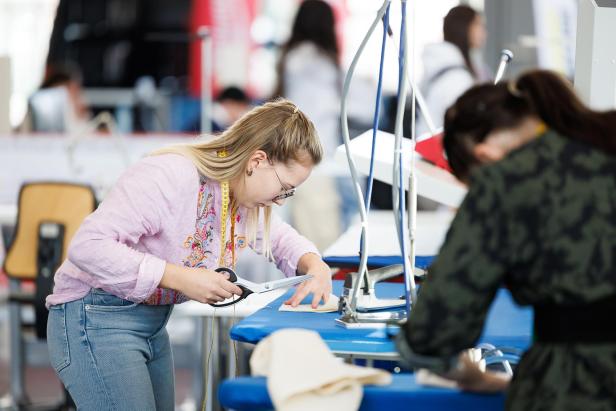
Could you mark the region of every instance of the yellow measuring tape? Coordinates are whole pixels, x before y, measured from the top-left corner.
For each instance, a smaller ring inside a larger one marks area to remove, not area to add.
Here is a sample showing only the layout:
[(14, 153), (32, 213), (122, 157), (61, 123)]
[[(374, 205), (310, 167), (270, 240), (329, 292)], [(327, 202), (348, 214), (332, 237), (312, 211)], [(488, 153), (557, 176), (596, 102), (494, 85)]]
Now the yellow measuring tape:
[[(220, 230), (221, 242), (220, 247), (219, 266), (224, 266), (224, 257), (226, 249), (226, 240), (227, 218), (229, 214), (230, 196), (229, 184), (227, 180), (220, 183), (222, 201), (221, 202)], [(231, 212), (231, 230), (230, 237), (232, 255), (231, 268), (234, 268), (235, 264), (235, 249), (234, 245), (235, 217), (235, 206)], [(217, 153), (218, 158), (224, 158), (228, 156), (226, 150), (222, 150)]]
[[(226, 180), (220, 183), (222, 200), (220, 222), (220, 234), (221, 242), (220, 247), (219, 266), (225, 266), (224, 258), (226, 251), (226, 241), (227, 219), (229, 212), (230, 199), (229, 188), (229, 184)], [(234, 242), (235, 226), (235, 216), (236, 218), (235, 206), (231, 213), (231, 229), (230, 238), (232, 257), (231, 268), (234, 268), (235, 264), (235, 246)]]
[[(226, 252), (226, 240), (227, 218), (229, 216), (230, 196), (229, 184), (227, 180), (220, 183), (221, 195), (220, 230), (220, 252), (218, 264), (220, 267), (225, 265), (224, 257)], [(207, 403), (207, 394), (208, 384), (209, 364), (214, 342), (214, 320), (216, 307), (211, 320), (210, 345), (205, 359), (204, 370), (203, 369), (204, 377), (202, 411), (205, 411)], [(231, 262), (231, 268), (235, 269), (235, 230), (236, 208), (233, 204), (231, 212), (231, 224), (230, 241), (232, 257)], [(236, 367), (236, 376), (237, 374), (239, 364), (236, 344), (234, 340), (233, 345)], [(227, 156), (226, 150), (222, 150), (217, 153), (218, 158), (223, 158)], [(235, 324), (235, 305), (233, 305), (233, 312), (232, 323)], [(216, 390), (216, 387), (211, 388)]]

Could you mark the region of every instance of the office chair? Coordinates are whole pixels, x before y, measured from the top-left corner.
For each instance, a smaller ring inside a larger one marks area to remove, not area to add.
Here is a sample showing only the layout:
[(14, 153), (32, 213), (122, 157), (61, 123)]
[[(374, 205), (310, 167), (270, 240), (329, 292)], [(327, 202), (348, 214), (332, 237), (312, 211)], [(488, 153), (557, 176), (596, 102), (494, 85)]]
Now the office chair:
[[(66, 252), (71, 239), (85, 217), (96, 209), (96, 199), (93, 191), (89, 186), (65, 183), (25, 183), (21, 188), (19, 196), (17, 222), (13, 239), (7, 251), (3, 269), (9, 278), (9, 304), (11, 367), (10, 380), (12, 401), (17, 409), (27, 409), (33, 406), (25, 394), (25, 383), (24, 378), (25, 366), (24, 339), (23, 330), (31, 325), (23, 324), (21, 309), (23, 305), (33, 305), (35, 314), (34, 329), (37, 338), (45, 340), (48, 312), (45, 306), (45, 299), (52, 291), (54, 273), (66, 256)], [(48, 409), (61, 410), (76, 409), (67, 391), (62, 404)], [(34, 281), (35, 288), (34, 292), (24, 290), (23, 284)]]

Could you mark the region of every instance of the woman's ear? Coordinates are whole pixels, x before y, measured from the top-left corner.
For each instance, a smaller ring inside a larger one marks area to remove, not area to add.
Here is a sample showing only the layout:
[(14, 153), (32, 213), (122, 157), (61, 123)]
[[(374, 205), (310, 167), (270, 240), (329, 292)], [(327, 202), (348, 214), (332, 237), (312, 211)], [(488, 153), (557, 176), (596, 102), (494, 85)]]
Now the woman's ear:
[(262, 150), (256, 150), (251, 156), (249, 162), (249, 170), (252, 170), (259, 167), (261, 165), (266, 162), (268, 158), (266, 153)]
[(506, 153), (503, 148), (496, 144), (490, 143), (488, 139), (486, 141), (475, 145), (472, 150), (475, 157), (480, 163), (490, 163), (495, 162), (500, 160), (504, 157)]

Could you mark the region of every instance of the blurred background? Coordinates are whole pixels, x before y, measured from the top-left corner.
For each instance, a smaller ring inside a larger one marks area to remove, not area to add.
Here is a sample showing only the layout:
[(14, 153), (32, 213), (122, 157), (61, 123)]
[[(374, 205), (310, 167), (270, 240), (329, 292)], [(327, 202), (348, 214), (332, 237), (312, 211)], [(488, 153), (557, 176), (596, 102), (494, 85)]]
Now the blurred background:
[[(20, 127), (26, 114), (28, 98), (41, 86), (47, 65), (72, 64), (81, 71), (85, 100), (94, 111), (113, 110), (118, 117), (129, 101), (127, 92), (139, 87), (156, 95), (157, 100), (137, 102), (165, 106), (157, 107), (158, 117), (145, 121), (133, 112), (132, 121), (119, 120), (122, 131), (189, 131), (199, 107), (200, 79), (200, 47), (196, 34), (199, 26), (209, 26), (212, 31), (214, 52), (213, 69), (213, 94), (228, 86), (240, 87), (254, 100), (267, 99), (274, 90), (276, 79), (276, 62), (280, 48), (288, 38), (299, 0), (0, 0), (0, 55), (9, 57), (12, 74), (10, 93), (10, 128)], [(484, 14), (488, 35), (483, 58), (495, 70), (502, 47), (509, 47), (516, 56), (512, 72), (534, 66), (556, 69), (571, 76), (573, 72), (576, 12), (576, 0), (523, 0), (514, 2), (502, 0), (476, 0), (466, 2)], [(330, 4), (335, 12), (342, 67), (347, 66), (380, 3), (375, 1), (331, 0)], [(450, 8), (458, 4), (455, 0), (430, 1), (420, 0), (408, 4), (413, 10), (414, 25), (411, 42), (414, 46), (416, 78), (421, 78), (422, 66), (419, 57), (424, 45), (442, 39), (442, 19)], [(364, 58), (357, 71), (368, 80), (374, 80), (378, 74), (372, 58)], [(385, 89), (392, 92), (396, 86), (395, 65), (390, 63)], [(377, 55), (381, 40), (375, 35), (366, 52), (367, 57)], [(392, 7), (392, 27), (396, 27), (400, 8)]]

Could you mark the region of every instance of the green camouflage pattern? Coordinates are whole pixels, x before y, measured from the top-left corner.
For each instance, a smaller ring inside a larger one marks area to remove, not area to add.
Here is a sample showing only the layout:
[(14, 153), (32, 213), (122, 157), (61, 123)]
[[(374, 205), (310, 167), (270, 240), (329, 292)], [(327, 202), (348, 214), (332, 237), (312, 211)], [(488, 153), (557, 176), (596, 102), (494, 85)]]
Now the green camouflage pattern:
[[(513, 152), (502, 161), (482, 167), (474, 172), (468, 193), (452, 224), (441, 249), (420, 292), (418, 301), (404, 330), (410, 347), (415, 353), (443, 357), (450, 356), (475, 345), (481, 333), (488, 309), (499, 287), (508, 286), (516, 302), (523, 305), (588, 303), (616, 294), (616, 158), (550, 131), (534, 141)], [(506, 409), (516, 411), (549, 410), (616, 410), (616, 344), (560, 344), (535, 343), (522, 358), (508, 392)], [(616, 322), (604, 326), (616, 327)]]

